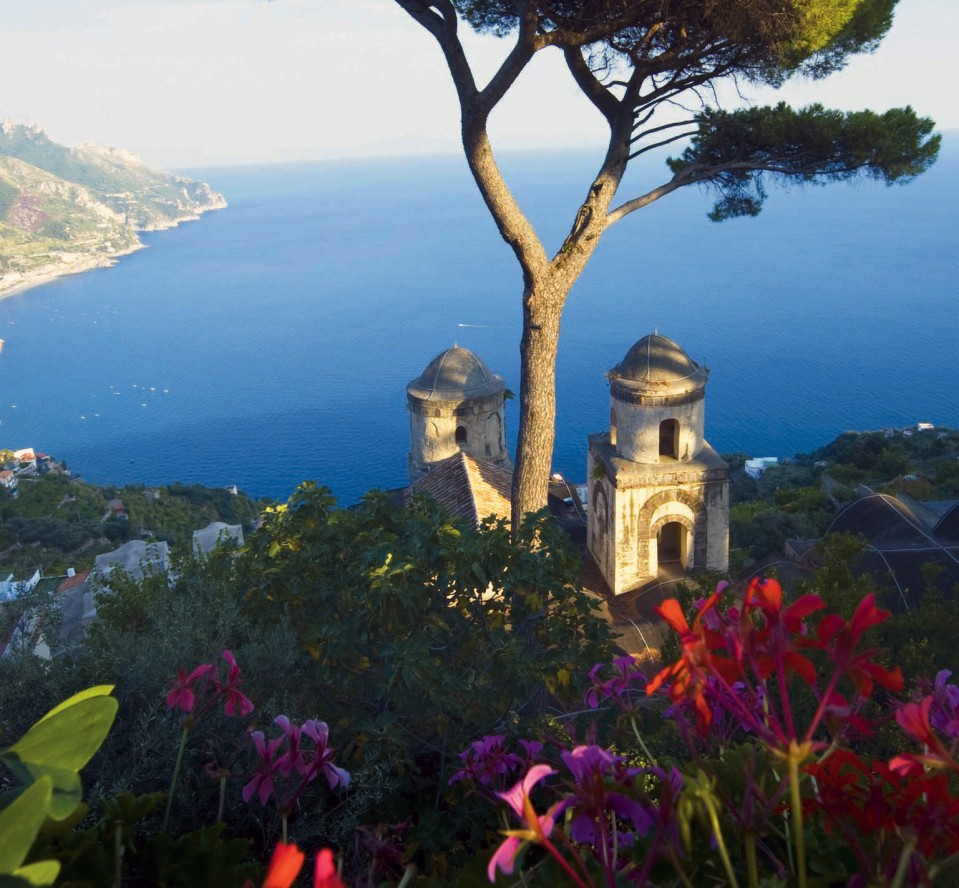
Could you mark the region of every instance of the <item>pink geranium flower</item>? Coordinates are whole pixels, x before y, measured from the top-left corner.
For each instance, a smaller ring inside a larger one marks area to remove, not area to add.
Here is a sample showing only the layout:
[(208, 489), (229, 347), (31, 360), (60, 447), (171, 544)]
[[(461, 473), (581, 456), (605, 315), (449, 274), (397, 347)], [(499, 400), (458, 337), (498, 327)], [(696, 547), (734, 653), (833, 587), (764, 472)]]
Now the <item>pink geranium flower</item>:
[(173, 688), (166, 698), (166, 704), (169, 709), (178, 708), (187, 713), (191, 713), (194, 707), (197, 688), (202, 679), (214, 670), (213, 664), (202, 664), (193, 670), (188, 676), (183, 669), (177, 669), (177, 676), (173, 683)]
[(240, 670), (232, 653), (229, 649), (225, 649), (222, 654), (228, 665), (228, 675), (225, 683), (217, 682), (217, 693), (225, 698), (224, 711), (227, 716), (234, 716), (238, 709), (241, 716), (248, 716), (254, 709), (253, 703), (238, 689), (242, 683), (240, 676)]
[(525, 825), (525, 829), (513, 830), (506, 833), (507, 837), (493, 855), (488, 866), (487, 874), (491, 882), (495, 882), (497, 868), (506, 875), (512, 875), (515, 863), (515, 858), (524, 844), (531, 841), (541, 843), (547, 842), (555, 824), (555, 819), (560, 806), (556, 805), (543, 815), (536, 815), (529, 798), (530, 791), (540, 781), (557, 772), (544, 763), (532, 767), (523, 779), (508, 791), (496, 794), (505, 801)]
[(306, 766), (306, 773), (310, 780), (321, 773), (325, 776), (331, 789), (341, 785), (345, 789), (350, 783), (350, 774), (332, 763), (334, 750), (328, 746), (329, 731), (326, 723), (314, 720), (308, 720), (302, 725), (301, 733), (313, 741), (314, 748), (303, 753)]
[(259, 760), (256, 770), (252, 779), (243, 787), (242, 796), (245, 802), (249, 803), (252, 798), (257, 795), (261, 804), (265, 805), (274, 791), (274, 777), (280, 765), (276, 755), (283, 741), (282, 737), (267, 741), (263, 732), (255, 731), (249, 735), (256, 748)]

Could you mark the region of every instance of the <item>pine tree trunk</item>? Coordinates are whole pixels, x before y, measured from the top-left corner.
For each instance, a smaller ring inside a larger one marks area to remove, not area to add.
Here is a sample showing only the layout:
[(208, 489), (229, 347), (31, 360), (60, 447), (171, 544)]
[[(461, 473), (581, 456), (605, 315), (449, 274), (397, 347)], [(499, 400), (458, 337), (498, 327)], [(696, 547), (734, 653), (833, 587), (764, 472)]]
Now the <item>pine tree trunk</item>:
[(556, 361), (562, 308), (569, 288), (553, 286), (528, 289), (523, 298), (524, 325), (520, 348), (521, 357), (520, 412), (517, 449), (512, 491), (512, 521), (514, 528), (518, 528), (524, 515), (543, 509), (547, 504), (548, 485), (555, 437), (556, 402)]

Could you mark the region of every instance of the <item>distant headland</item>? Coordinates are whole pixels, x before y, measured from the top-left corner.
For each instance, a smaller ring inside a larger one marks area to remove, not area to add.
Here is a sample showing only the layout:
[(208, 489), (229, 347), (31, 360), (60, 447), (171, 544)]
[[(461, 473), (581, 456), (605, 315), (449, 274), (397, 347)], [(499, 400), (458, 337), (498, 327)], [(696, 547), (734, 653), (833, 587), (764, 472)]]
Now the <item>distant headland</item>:
[(166, 229), (184, 221), (197, 219), (202, 212), (226, 207), (226, 200), (203, 182), (150, 169), (131, 151), (86, 143), (70, 148), (52, 141), (41, 128), (5, 121), (0, 122), (0, 298), (64, 275), (115, 264), (116, 258), (143, 247), (136, 232)]

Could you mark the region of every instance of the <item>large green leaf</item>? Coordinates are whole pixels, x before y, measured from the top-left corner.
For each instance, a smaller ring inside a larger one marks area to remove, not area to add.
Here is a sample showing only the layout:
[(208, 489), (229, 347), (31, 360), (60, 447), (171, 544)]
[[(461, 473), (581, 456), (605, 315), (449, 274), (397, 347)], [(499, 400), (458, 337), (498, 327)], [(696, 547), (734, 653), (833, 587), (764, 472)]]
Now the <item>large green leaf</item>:
[(20, 868), (13, 874), (28, 885), (38, 888), (47, 888), (47, 886), (53, 886), (60, 871), (60, 862), (55, 860), (40, 861)]
[(4, 756), (12, 755), (22, 761), (40, 764), (77, 772), (89, 761), (103, 742), (112, 724), (118, 708), (117, 700), (105, 695), (89, 696), (88, 690), (65, 701), (32, 726), (24, 736), (4, 752)]
[(48, 814), (57, 821), (67, 817), (81, 801), (81, 785), (78, 772), (89, 761), (103, 742), (114, 720), (118, 706), (117, 701), (109, 695), (112, 686), (99, 686), (79, 693), (60, 704), (41, 719), (15, 744), (3, 751), (0, 757), (22, 783), (30, 784), (46, 776), (52, 784), (52, 794)]
[(84, 690), (63, 701), (52, 709), (38, 721), (41, 722), (84, 700), (99, 697), (106, 697), (110, 695), (114, 689), (114, 685), (99, 685)]
[(42, 825), (46, 818), (52, 795), (52, 782), (46, 778), (41, 778), (0, 813), (0, 874), (11, 875), (22, 865)]
[(82, 801), (82, 785), (78, 772), (49, 765), (21, 760), (5, 753), (3, 761), (13, 773), (20, 784), (31, 787), (41, 780), (48, 780), (53, 789), (47, 807), (47, 814), (53, 819), (58, 821), (69, 817)]

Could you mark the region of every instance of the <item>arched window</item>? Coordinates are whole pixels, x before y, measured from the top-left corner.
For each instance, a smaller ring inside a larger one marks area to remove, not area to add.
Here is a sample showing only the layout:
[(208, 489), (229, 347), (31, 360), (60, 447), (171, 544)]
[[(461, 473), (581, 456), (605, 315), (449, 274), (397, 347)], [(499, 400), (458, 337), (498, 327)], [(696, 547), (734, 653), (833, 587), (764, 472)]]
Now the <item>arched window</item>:
[(611, 409), (610, 412), (610, 443), (614, 448), (617, 444), (617, 416), (615, 410)]
[(457, 426), (455, 433), (455, 442), (459, 445), (467, 445), (467, 432), (466, 428), (462, 426)]
[(673, 419), (667, 419), (660, 423), (659, 446), (659, 456), (671, 459), (678, 459), (679, 447), (679, 424), (677, 420)]

